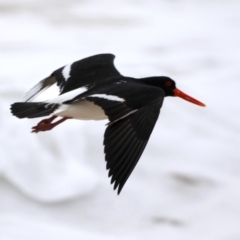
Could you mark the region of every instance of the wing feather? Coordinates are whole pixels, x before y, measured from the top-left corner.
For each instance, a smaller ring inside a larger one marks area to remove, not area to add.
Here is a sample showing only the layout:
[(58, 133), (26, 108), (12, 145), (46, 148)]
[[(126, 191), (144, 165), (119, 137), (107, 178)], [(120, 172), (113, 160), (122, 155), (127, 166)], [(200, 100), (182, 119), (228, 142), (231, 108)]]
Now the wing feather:
[(56, 79), (55, 76), (50, 76), (42, 80), (29, 90), (24, 97), (25, 101), (28, 102), (30, 101), (37, 96), (42, 92), (45, 90), (46, 90), (54, 84), (56, 83)]
[[(161, 105), (150, 105), (146, 106), (142, 109), (124, 119), (119, 121), (112, 125), (108, 126), (105, 133), (104, 138), (105, 138), (104, 143), (105, 147), (104, 151), (106, 155), (107, 167), (109, 170), (109, 176), (112, 177), (111, 183), (114, 183), (114, 189), (118, 188), (118, 193), (120, 193), (123, 187), (131, 173), (135, 167), (145, 148), (157, 120), (159, 114), (159, 110)], [(113, 140), (113, 144), (108, 144), (108, 142), (112, 142)], [(154, 118), (149, 119), (149, 116)]]

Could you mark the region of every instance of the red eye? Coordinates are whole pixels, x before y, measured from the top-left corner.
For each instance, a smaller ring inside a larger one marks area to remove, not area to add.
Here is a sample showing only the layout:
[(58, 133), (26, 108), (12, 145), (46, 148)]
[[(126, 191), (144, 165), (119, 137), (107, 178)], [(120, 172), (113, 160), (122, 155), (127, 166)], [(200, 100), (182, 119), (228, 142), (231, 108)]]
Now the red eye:
[(169, 87), (169, 85), (170, 87), (172, 83), (170, 81), (166, 81), (165, 84), (165, 86)]

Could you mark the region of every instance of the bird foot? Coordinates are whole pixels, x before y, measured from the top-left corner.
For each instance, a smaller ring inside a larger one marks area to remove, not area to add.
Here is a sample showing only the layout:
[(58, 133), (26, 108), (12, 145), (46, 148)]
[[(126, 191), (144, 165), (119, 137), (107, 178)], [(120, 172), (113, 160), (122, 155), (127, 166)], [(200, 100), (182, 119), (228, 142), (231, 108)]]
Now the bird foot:
[(37, 133), (41, 131), (48, 131), (55, 127), (55, 125), (50, 123), (46, 124), (48, 123), (44, 124), (42, 122), (39, 126), (39, 124), (33, 127), (32, 128), (32, 133)]
[(51, 122), (57, 117), (55, 116), (52, 117), (48, 119), (45, 119), (39, 122), (36, 126), (32, 127), (32, 133), (37, 133), (43, 131), (48, 131), (52, 129), (56, 126), (58, 125), (69, 118), (65, 117), (61, 119), (60, 120), (53, 123)]

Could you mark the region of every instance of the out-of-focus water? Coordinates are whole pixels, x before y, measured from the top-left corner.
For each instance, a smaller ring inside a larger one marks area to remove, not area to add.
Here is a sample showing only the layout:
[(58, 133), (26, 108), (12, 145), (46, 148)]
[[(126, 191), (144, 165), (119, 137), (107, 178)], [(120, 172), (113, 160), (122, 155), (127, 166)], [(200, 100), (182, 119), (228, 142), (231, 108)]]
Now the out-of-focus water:
[[(239, 102), (240, 74), (239, 66), (240, 58), (240, 1), (158, 1), (154, 0), (146, 1), (127, 0), (117, 1), (89, 1), (1, 0), (0, 5), (0, 122), (1, 129), (0, 140), (1, 145), (0, 152), (0, 240), (81, 239), (122, 239), (207, 240), (236, 240), (240, 238), (240, 194), (239, 190), (240, 174)], [(84, 122), (73, 120), (66, 122), (52, 131), (35, 135), (30, 133), (30, 129), (40, 120), (20, 120), (11, 116), (9, 109), (10, 104), (21, 100), (25, 93), (38, 81), (49, 75), (52, 71), (68, 63), (98, 53), (112, 53), (116, 55), (115, 65), (123, 75), (137, 77), (160, 75), (166, 75), (176, 80), (179, 89), (205, 103), (207, 107), (201, 108), (176, 98), (166, 98), (160, 116), (146, 149), (136, 168), (119, 196), (112, 190), (105, 168), (102, 142), (106, 122)]]

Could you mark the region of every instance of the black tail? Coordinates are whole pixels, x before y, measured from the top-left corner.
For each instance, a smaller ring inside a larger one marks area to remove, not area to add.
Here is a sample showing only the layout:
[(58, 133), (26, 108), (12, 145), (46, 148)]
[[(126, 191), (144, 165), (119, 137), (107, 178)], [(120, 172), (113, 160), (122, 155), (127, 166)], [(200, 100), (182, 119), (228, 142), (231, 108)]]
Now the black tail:
[(10, 108), (13, 115), (19, 118), (34, 118), (47, 116), (53, 113), (59, 106), (59, 104), (53, 103), (34, 102), (19, 102), (11, 105), (11, 108)]

